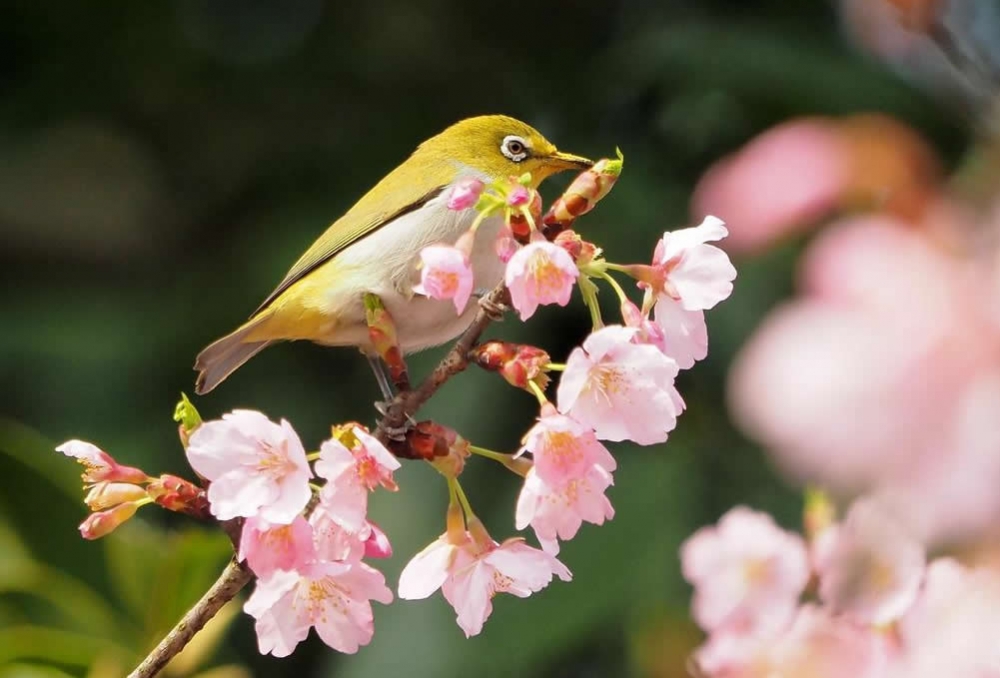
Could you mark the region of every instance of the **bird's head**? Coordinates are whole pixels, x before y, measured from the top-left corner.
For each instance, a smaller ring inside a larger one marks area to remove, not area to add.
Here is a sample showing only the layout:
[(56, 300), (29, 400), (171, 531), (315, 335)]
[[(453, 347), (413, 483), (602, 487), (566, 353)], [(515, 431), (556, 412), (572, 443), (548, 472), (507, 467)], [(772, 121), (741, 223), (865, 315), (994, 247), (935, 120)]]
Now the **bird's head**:
[(414, 158), (424, 158), (438, 166), (445, 163), (459, 173), (470, 168), (492, 180), (531, 173), (533, 187), (553, 174), (570, 169), (581, 170), (591, 167), (593, 162), (586, 158), (560, 151), (539, 132), (529, 125), (513, 118), (501, 115), (487, 115), (464, 119), (424, 142), (414, 154)]

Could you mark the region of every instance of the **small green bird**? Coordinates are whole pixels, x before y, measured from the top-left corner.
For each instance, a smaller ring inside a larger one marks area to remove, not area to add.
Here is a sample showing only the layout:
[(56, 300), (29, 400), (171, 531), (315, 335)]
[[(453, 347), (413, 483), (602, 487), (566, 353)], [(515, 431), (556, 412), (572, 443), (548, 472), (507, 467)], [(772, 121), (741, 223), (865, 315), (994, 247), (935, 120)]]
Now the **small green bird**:
[[(420, 281), (416, 263), (423, 247), (438, 243), (452, 244), (470, 226), (477, 213), (472, 208), (458, 212), (447, 209), (448, 189), (459, 180), (476, 177), (486, 183), (530, 172), (533, 189), (553, 173), (592, 166), (590, 159), (561, 152), (530, 125), (504, 115), (488, 115), (462, 120), (421, 144), (409, 158), (389, 173), (316, 240), (248, 320), (236, 330), (209, 345), (196, 358), (196, 393), (207, 393), (258, 352), (276, 341), (305, 339), (328, 346), (355, 346), (373, 356), (363, 301), (367, 293), (378, 295), (395, 324), (401, 349), (405, 353), (440, 344), (454, 338), (467, 328), (475, 316), (475, 304), (457, 316), (453, 303), (416, 295), (412, 287)], [(470, 259), (477, 287), (490, 288), (501, 280), (504, 266), (495, 253), (493, 243), (503, 218), (491, 217), (479, 227)]]

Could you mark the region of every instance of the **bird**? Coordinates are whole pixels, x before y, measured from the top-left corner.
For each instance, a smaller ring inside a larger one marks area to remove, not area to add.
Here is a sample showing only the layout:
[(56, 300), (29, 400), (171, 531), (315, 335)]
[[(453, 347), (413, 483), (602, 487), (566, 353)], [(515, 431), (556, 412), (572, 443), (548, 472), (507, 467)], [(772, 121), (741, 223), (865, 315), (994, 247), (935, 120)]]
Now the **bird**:
[[(306, 340), (327, 346), (354, 346), (369, 357), (385, 396), (390, 397), (368, 334), (364, 302), (369, 293), (378, 296), (395, 324), (399, 346), (404, 355), (444, 343), (464, 332), (475, 317), (476, 305), (468, 305), (460, 315), (450, 300), (437, 300), (416, 294), (412, 288), (419, 282), (418, 257), (423, 247), (442, 243), (453, 244), (477, 216), (473, 208), (454, 212), (446, 206), (452, 185), (472, 177), (486, 183), (529, 174), (532, 189), (557, 172), (588, 169), (594, 163), (585, 157), (562, 152), (529, 124), (505, 115), (484, 115), (461, 120), (420, 144), (406, 160), (392, 170), (321, 234), (247, 320), (235, 330), (208, 345), (196, 356), (196, 394), (207, 394), (257, 353), (276, 342)], [(504, 264), (495, 253), (494, 241), (503, 219), (499, 215), (485, 220), (478, 229), (470, 260), (477, 288), (492, 288), (503, 278)]]

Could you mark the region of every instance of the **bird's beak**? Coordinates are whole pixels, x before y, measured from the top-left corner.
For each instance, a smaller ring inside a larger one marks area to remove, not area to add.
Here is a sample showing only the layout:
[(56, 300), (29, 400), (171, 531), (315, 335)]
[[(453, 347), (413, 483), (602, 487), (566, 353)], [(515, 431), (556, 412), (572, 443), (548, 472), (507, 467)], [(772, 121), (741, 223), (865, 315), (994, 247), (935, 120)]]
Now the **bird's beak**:
[(584, 157), (557, 151), (550, 156), (559, 171), (572, 169), (583, 170), (592, 167), (594, 163), (593, 161)]

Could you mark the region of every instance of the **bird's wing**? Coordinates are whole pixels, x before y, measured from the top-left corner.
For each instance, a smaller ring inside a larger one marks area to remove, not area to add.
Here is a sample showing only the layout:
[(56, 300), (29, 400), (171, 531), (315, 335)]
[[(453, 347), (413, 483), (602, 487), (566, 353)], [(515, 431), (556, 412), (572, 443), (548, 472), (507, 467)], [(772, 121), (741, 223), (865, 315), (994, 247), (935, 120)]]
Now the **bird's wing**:
[[(250, 317), (255, 316), (265, 309), (287, 289), (324, 263), (355, 242), (393, 220), (421, 207), (441, 193), (446, 186), (438, 185), (426, 191), (426, 178), (419, 182), (420, 177), (393, 177), (402, 168), (397, 168), (396, 172), (390, 174), (365, 195), (345, 214), (328, 228), (300, 258), (292, 267), (281, 282)], [(391, 176), (394, 180), (392, 184), (399, 187), (391, 192), (386, 192), (381, 185), (387, 183)], [(389, 204), (396, 208), (385, 208)]]

